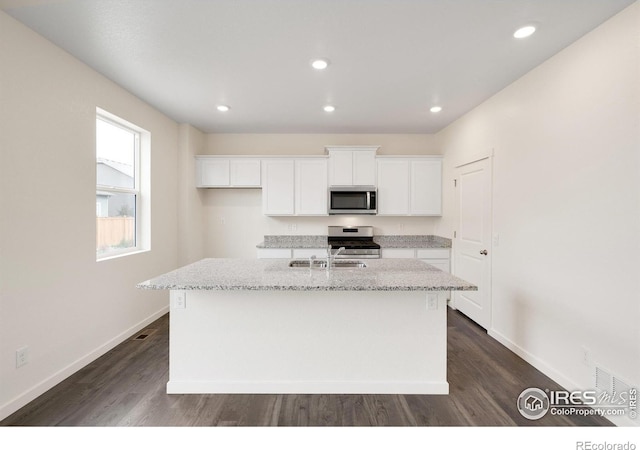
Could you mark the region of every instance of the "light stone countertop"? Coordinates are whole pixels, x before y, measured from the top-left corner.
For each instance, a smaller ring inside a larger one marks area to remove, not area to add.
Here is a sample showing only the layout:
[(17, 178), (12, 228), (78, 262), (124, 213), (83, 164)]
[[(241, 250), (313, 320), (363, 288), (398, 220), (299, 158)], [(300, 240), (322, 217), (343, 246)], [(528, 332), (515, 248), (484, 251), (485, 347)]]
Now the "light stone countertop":
[(178, 290), (262, 290), (276, 291), (280, 290), (303, 291), (424, 291), (477, 290), (476, 286), (419, 260), (409, 259), (381, 259), (363, 260), (368, 267), (349, 269), (342, 268), (332, 269), (328, 275), (326, 269), (292, 268), (288, 267), (289, 259), (226, 259), (208, 258), (146, 281), (136, 286), (142, 289)]
[[(451, 248), (451, 239), (446, 238), (434, 235), (379, 235), (373, 237), (373, 240), (383, 248)], [(327, 235), (266, 235), (263, 242), (257, 245), (257, 248), (325, 248), (327, 245)]]

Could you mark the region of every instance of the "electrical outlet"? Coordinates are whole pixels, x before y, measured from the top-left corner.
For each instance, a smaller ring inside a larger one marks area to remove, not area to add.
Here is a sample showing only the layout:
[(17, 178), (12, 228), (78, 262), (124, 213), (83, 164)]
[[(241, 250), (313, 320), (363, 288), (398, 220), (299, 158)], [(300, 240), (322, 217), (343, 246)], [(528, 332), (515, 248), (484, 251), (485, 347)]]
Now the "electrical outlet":
[(186, 307), (186, 292), (184, 291), (172, 291), (173, 297), (173, 305), (174, 309), (185, 309)]
[(433, 294), (427, 294), (427, 309), (430, 310), (437, 310), (438, 308), (438, 300), (437, 295)]
[(29, 362), (29, 349), (27, 345), (16, 350), (16, 368), (19, 368), (25, 365)]

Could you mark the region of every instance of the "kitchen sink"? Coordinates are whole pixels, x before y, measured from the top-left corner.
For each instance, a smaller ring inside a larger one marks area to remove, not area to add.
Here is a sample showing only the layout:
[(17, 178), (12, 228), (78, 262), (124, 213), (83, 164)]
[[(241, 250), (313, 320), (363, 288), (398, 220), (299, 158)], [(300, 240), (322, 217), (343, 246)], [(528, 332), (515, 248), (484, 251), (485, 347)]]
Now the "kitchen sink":
[[(289, 267), (296, 268), (309, 268), (310, 266), (310, 261), (308, 260), (294, 260), (289, 262)], [(315, 260), (311, 261), (311, 267), (314, 268), (325, 268), (326, 266), (326, 261), (318, 260)]]
[[(355, 260), (337, 260), (332, 262), (331, 267), (336, 269), (343, 268), (363, 268), (367, 267), (365, 263), (361, 261)], [(310, 268), (310, 260), (294, 260), (290, 261), (288, 266), (292, 268)], [(325, 260), (311, 260), (311, 268), (326, 268), (326, 264), (327, 264)]]
[(361, 261), (353, 260), (340, 260), (332, 262), (332, 266), (334, 268), (363, 268), (367, 267), (365, 263)]

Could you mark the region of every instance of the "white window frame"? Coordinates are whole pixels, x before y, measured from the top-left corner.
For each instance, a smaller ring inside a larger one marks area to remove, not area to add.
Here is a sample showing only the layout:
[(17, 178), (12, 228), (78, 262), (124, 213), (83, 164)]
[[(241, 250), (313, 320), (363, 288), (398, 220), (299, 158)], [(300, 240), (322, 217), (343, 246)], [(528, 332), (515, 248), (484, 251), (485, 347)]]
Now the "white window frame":
[(99, 191), (116, 194), (131, 194), (135, 196), (135, 211), (134, 215), (135, 227), (135, 246), (96, 254), (96, 260), (101, 261), (138, 253), (150, 250), (149, 203), (149, 161), (150, 133), (142, 128), (100, 108), (96, 108), (96, 121), (101, 120), (115, 126), (123, 129), (134, 134), (135, 138), (134, 145), (134, 188), (129, 188), (101, 185), (96, 182), (96, 192)]

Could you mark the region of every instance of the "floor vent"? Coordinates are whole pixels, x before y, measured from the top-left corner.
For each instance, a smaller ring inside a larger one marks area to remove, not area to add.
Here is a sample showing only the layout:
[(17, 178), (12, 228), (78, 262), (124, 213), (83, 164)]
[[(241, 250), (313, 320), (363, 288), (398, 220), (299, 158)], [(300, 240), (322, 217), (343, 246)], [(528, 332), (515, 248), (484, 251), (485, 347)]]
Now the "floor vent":
[(622, 405), (627, 405), (634, 411), (629, 416), (634, 422), (640, 424), (640, 418), (637, 413), (637, 388), (632, 387), (630, 384), (622, 380), (601, 367), (595, 366), (593, 374), (594, 378), (594, 384), (600, 399), (610, 399), (615, 406)]
[(138, 341), (145, 340), (151, 335), (157, 331), (157, 329), (145, 329), (135, 336), (132, 340)]
[(612, 376), (608, 372), (601, 368), (596, 366), (595, 369), (595, 386), (597, 390), (607, 392), (612, 392)]

